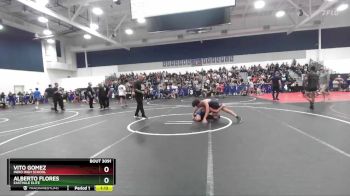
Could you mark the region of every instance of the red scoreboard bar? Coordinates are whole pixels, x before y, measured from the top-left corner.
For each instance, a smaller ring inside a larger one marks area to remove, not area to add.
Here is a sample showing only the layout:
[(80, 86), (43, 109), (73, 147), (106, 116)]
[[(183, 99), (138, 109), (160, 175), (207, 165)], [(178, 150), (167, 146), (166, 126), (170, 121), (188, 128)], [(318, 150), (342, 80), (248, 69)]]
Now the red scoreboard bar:
[(7, 159), (7, 183), (10, 187), (10, 190), (17, 191), (113, 191), (113, 187), (115, 184), (115, 166), (116, 160), (111, 158), (90, 158), (86, 159)]

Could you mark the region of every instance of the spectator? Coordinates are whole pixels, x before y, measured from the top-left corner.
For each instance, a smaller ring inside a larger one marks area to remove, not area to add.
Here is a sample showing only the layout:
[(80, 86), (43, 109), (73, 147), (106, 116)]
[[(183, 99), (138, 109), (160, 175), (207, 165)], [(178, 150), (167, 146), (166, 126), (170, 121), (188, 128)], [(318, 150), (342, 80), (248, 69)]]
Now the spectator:
[(22, 92), (19, 92), (17, 93), (18, 97), (18, 103), (21, 105), (25, 104), (24, 103), (24, 96)]
[(118, 87), (119, 103), (122, 107), (123, 108), (127, 107), (126, 100), (126, 88), (124, 84), (122, 82)]
[(16, 104), (16, 94), (11, 92), (10, 91), (8, 95), (8, 99), (9, 105), (13, 108), (14, 108)]
[(38, 88), (35, 88), (35, 92), (34, 90), (33, 95), (34, 102), (32, 102), (36, 104), (35, 109), (38, 110), (39, 108), (39, 103), (41, 100), (41, 93)]
[(341, 91), (344, 89), (344, 83), (345, 85), (344, 79), (340, 76), (342, 75), (338, 75), (336, 79), (335, 77), (335, 80), (338, 81), (338, 90)]
[(0, 95), (0, 103), (5, 103), (6, 99), (5, 101), (5, 94), (3, 91)]

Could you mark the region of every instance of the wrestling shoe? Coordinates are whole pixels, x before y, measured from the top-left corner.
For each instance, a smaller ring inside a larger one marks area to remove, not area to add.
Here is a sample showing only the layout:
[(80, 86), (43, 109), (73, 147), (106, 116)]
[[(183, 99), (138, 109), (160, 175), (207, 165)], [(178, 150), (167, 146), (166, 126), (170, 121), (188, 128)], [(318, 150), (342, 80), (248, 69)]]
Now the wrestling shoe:
[(237, 123), (238, 125), (241, 121), (242, 120), (240, 116), (236, 116)]
[(313, 110), (314, 110), (314, 103), (311, 102), (310, 105), (310, 109)]

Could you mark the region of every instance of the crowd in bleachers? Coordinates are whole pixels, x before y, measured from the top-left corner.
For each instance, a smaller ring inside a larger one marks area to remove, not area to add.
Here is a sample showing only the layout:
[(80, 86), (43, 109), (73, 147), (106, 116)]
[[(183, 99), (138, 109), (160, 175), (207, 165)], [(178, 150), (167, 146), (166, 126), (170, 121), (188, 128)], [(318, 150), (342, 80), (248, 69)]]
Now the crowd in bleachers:
[[(196, 96), (201, 96), (206, 97), (216, 95), (248, 95), (254, 93), (258, 94), (271, 92), (270, 77), (277, 71), (281, 73), (284, 90), (291, 91), (296, 80), (289, 75), (290, 66), (287, 64), (271, 64), (264, 67), (260, 65), (256, 65), (249, 67), (243, 66), (239, 67), (235, 66), (228, 69), (224, 67), (214, 70), (202, 70), (195, 72), (178, 73), (158, 72), (146, 74), (142, 73), (146, 76), (144, 90), (145, 88), (145, 97), (150, 99), (163, 98), (173, 98), (187, 96), (191, 95)], [(123, 84), (127, 87), (127, 91), (130, 97), (132, 94), (133, 83), (137, 78), (138, 74), (131, 73), (121, 75), (118, 77), (112, 76), (107, 79), (108, 82), (114, 85), (115, 90), (119, 84)], [(246, 77), (244, 79), (244, 74), (241, 73), (246, 73)]]
[[(290, 65), (286, 63), (278, 64), (269, 64), (265, 66), (255, 65), (249, 67), (243, 66), (238, 67), (234, 66), (228, 69), (224, 67), (214, 70), (199, 70), (195, 72), (178, 73), (158, 72), (148, 73), (150, 74), (140, 73), (146, 77), (144, 86), (146, 99), (173, 98), (188, 96), (200, 96), (205, 97), (222, 95), (227, 96), (258, 94), (271, 93), (271, 79), (275, 72), (279, 72), (281, 77), (282, 85), (281, 92), (297, 92), (303, 90), (302, 84), (300, 84), (296, 78), (291, 77), (290, 72), (294, 72), (300, 79), (308, 72), (310, 66), (308, 64), (300, 65), (294, 60)], [(139, 74), (131, 73), (128, 74), (123, 74), (118, 77), (112, 76), (107, 79), (107, 83), (112, 85), (113, 89), (117, 89), (119, 84), (123, 84), (126, 86), (128, 98), (132, 98), (133, 82), (137, 80)], [(342, 91), (349, 90), (350, 82), (350, 77), (344, 75), (330, 80), (330, 90)], [(333, 83), (338, 84), (339, 88), (333, 87)]]
[(292, 65), (291, 63), (290, 70), (291, 70), (295, 73), (300, 77), (304, 74), (306, 74), (308, 72), (309, 68), (309, 64), (306, 64), (302, 65), (298, 63), (294, 60), (293, 59)]

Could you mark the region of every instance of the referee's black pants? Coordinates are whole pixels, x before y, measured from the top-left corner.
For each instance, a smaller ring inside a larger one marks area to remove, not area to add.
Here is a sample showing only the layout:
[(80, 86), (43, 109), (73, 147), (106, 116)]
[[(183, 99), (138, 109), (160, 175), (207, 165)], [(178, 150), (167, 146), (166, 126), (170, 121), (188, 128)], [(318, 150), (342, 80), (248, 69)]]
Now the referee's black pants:
[[(278, 99), (279, 94), (280, 90), (280, 87), (276, 87), (278, 86), (272, 88), (272, 92), (273, 100)], [(275, 94), (276, 92), (276, 96)]]
[(93, 108), (93, 103), (94, 97), (89, 97), (91, 96), (88, 97), (89, 103), (90, 108)]
[(110, 101), (108, 96), (106, 97), (105, 98), (105, 105), (108, 109)]
[(100, 108), (106, 108), (106, 97), (102, 96), (99, 97)]
[(61, 110), (64, 110), (64, 106), (63, 99), (62, 97), (54, 97), (54, 110), (57, 111), (57, 104), (60, 106)]
[(136, 102), (137, 102), (137, 106), (135, 114), (135, 116), (138, 116), (139, 112), (140, 110), (142, 115), (144, 118), (145, 114), (143, 106), (143, 97), (135, 96)]

